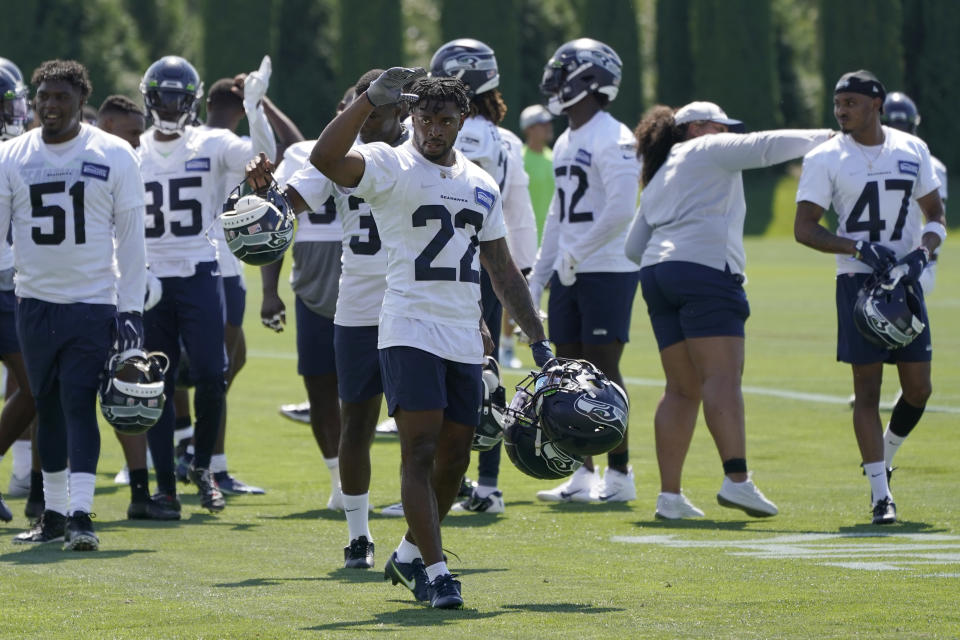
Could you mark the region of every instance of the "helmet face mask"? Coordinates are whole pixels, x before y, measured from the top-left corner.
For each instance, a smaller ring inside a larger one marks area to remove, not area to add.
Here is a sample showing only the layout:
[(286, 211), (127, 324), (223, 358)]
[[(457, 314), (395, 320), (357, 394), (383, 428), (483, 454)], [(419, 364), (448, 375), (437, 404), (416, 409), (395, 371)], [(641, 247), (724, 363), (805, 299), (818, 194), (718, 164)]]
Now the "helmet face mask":
[(503, 439), (504, 418), (506, 410), (505, 391), (500, 382), (499, 366), (496, 360), (490, 356), (487, 356), (482, 375), (483, 381), (483, 398), (481, 409), (480, 423), (475, 431), (472, 445), (472, 449), (476, 451), (487, 451), (498, 445)]
[(588, 38), (581, 38), (566, 43), (560, 47), (546, 64), (540, 87), (541, 92), (549, 98), (547, 108), (554, 115), (559, 115), (566, 109), (581, 101), (589, 94), (602, 94), (608, 102), (616, 98), (622, 77), (622, 61), (613, 49), (599, 41)]
[(547, 438), (539, 424), (536, 408), (538, 391), (531, 394), (530, 390), (535, 384), (537, 374), (532, 374), (517, 386), (515, 395), (506, 413), (504, 424), (504, 441), (507, 454), (517, 469), (529, 476), (540, 479), (557, 479), (567, 477), (576, 471), (583, 463), (583, 458), (565, 451), (553, 443)]
[(24, 134), (28, 114), (27, 99), (27, 90), (25, 85), (4, 69), (0, 68), (0, 140), (6, 140)]
[(112, 354), (105, 365), (98, 392), (102, 416), (121, 434), (136, 435), (146, 432), (159, 420), (165, 404), (164, 387), (164, 376), (169, 365), (166, 355), (160, 352), (146, 353), (142, 351), (125, 358), (118, 353)]
[(261, 266), (272, 263), (280, 259), (293, 240), (294, 232), (294, 216), (291, 206), (274, 181), (267, 190), (265, 197), (242, 193), (248, 190), (245, 183), (241, 183), (231, 193), (223, 207), (221, 219), (228, 248), (241, 261), (256, 266)]
[(912, 287), (901, 281), (891, 285), (877, 278), (870, 278), (860, 291), (854, 307), (854, 323), (859, 332), (871, 343), (891, 350), (907, 346), (923, 332), (926, 326), (923, 320), (923, 309), (921, 300)]
[(154, 126), (162, 133), (170, 135), (177, 134), (195, 120), (203, 92), (203, 85), (195, 68), (186, 60), (178, 56), (167, 56), (155, 62), (149, 67), (140, 84), (140, 90), (143, 95), (145, 107), (152, 118)]
[(476, 95), (484, 93), (499, 86), (499, 73), (494, 51), (488, 46), (480, 41), (468, 38), (462, 38), (446, 43), (435, 52), (430, 62), (430, 76), (435, 77), (455, 77), (463, 82), (471, 99)]

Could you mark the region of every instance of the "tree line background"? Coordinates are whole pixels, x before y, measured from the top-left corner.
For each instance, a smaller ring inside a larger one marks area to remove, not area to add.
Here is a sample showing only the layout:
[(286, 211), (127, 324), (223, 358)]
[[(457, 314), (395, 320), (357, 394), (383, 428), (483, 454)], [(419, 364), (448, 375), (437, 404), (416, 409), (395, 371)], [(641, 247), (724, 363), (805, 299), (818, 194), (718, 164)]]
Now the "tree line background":
[[(960, 6), (956, 0), (867, 0), (855, 3), (824, 0), (423, 0), (37, 0), (6, 5), (0, 28), (0, 54), (16, 62), (27, 76), (43, 60), (58, 57), (79, 59), (91, 70), (94, 106), (112, 92), (139, 98), (138, 83), (149, 63), (166, 54), (182, 55), (195, 64), (208, 87), (218, 78), (256, 69), (263, 54), (270, 53), (274, 70), (268, 95), (312, 138), (330, 118), (345, 88), (370, 67), (427, 65), (438, 45), (457, 37), (475, 37), (495, 49), (501, 74), (501, 90), (510, 110), (503, 125), (516, 131), (522, 107), (542, 101), (538, 86), (546, 60), (562, 42), (585, 35), (609, 43), (624, 60), (624, 75), (619, 96), (609, 110), (633, 128), (646, 108), (657, 102), (678, 106), (695, 99), (713, 100), (753, 130), (775, 127), (835, 127), (831, 103), (833, 86), (842, 72), (863, 67), (874, 71), (889, 90), (903, 90), (916, 100), (923, 117), (920, 134), (946, 165), (960, 171), (960, 128), (953, 125), (953, 110), (960, 102)], [(747, 187), (772, 200), (773, 182), (761, 171)]]

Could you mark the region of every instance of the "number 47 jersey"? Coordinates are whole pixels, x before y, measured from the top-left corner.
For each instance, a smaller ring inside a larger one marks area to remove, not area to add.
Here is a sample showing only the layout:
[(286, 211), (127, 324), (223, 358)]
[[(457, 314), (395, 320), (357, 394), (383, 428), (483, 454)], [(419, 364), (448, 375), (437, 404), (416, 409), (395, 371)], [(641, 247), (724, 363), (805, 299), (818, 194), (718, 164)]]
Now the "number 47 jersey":
[[(837, 135), (815, 148), (805, 156), (796, 201), (809, 201), (827, 210), (832, 205), (838, 215), (837, 234), (842, 237), (879, 243), (891, 249), (900, 257), (919, 246), (923, 221), (919, 207), (910, 207), (911, 203), (941, 187), (927, 145), (915, 136), (884, 126), (884, 143), (878, 146), (861, 146), (849, 135)], [(871, 273), (870, 267), (846, 255), (837, 255), (837, 273)]]

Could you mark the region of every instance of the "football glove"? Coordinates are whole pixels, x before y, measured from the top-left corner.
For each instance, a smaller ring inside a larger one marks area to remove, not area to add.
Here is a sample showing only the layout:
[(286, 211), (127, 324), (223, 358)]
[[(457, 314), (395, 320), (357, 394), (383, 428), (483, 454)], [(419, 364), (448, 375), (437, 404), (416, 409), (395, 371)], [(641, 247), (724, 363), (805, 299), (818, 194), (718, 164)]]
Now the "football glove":
[(144, 333), (142, 317), (140, 313), (130, 311), (126, 312), (120, 312), (117, 317), (115, 331), (115, 346), (117, 351), (122, 354), (132, 351), (141, 351), (143, 348), (143, 337)]
[(370, 84), (366, 92), (367, 99), (375, 107), (396, 103), (402, 101), (414, 102), (420, 98), (415, 94), (403, 93), (403, 88), (412, 82), (426, 75), (426, 71), (421, 67), (414, 68), (392, 67), (386, 71)]
[(261, 318), (262, 324), (266, 327), (273, 330), (278, 333), (283, 331), (285, 323), (285, 311), (282, 310), (270, 316)]
[(908, 284), (916, 284), (919, 278), (929, 261), (929, 255), (928, 251), (925, 247), (921, 247), (912, 251), (899, 260), (890, 271), (888, 280), (894, 283), (901, 279)]
[(537, 342), (530, 345), (534, 361), (538, 367), (542, 368), (546, 363), (555, 358), (554, 354), (547, 339)]
[(152, 273), (151, 271), (147, 270), (146, 293), (143, 307), (144, 313), (155, 306), (160, 300), (162, 296), (162, 284), (159, 278)]
[(855, 258), (870, 267), (875, 273), (884, 273), (896, 263), (896, 254), (890, 249), (877, 243), (860, 240), (855, 245), (856, 251)]
[(262, 60), (259, 69), (248, 74), (244, 80), (243, 91), (243, 103), (245, 111), (251, 111), (255, 110), (265, 95), (269, 84), (270, 77), (272, 73), (272, 64), (269, 55), (265, 55)]
[(576, 280), (576, 270), (577, 262), (573, 256), (568, 252), (564, 252), (561, 257), (561, 261), (560, 266), (557, 270), (558, 279), (561, 284), (568, 287), (573, 285)]

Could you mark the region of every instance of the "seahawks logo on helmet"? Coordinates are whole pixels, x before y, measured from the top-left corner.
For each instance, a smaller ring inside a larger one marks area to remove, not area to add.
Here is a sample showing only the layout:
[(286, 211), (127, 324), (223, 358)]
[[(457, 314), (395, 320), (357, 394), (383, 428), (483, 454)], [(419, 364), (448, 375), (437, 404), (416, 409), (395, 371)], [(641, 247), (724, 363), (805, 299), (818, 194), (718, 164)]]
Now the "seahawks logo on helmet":
[(624, 411), (608, 403), (597, 400), (592, 398), (588, 395), (584, 395), (577, 398), (574, 403), (574, 407), (577, 412), (585, 416), (598, 423), (611, 426), (621, 427), (626, 421), (626, 416)]
[[(262, 266), (279, 260), (292, 242), (294, 234), (294, 217), (291, 206), (274, 181), (268, 188), (263, 197), (250, 193), (245, 181), (234, 189), (224, 205), (221, 219), (228, 248), (241, 261), (256, 266)], [(243, 191), (249, 192), (242, 196)]]
[(923, 303), (911, 286), (899, 281), (885, 281), (878, 276), (868, 280), (861, 289), (854, 306), (854, 323), (859, 332), (871, 343), (889, 349), (898, 349), (908, 345), (921, 335), (927, 325), (922, 321), (923, 313)]

